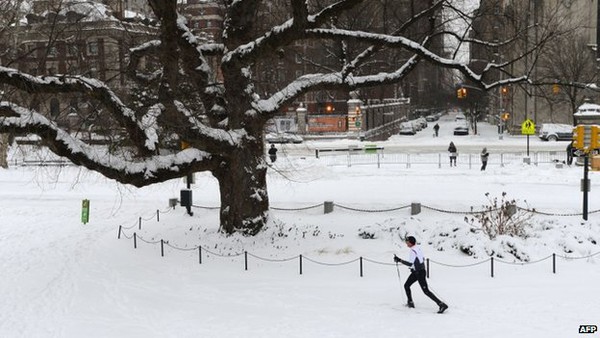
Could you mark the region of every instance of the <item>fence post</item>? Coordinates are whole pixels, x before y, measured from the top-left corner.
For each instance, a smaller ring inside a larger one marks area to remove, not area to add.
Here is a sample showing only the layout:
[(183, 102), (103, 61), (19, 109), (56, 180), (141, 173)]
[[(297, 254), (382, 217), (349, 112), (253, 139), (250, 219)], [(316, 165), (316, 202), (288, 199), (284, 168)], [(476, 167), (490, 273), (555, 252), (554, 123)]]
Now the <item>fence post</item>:
[(491, 257), (491, 276), (493, 279), (494, 275), (494, 259), (495, 258)]
[(410, 153), (407, 153), (407, 159), (406, 168), (410, 168)]
[(438, 167), (440, 170), (442, 165), (441, 162), (441, 153), (438, 153)]
[(157, 222), (160, 222), (160, 218), (159, 213), (160, 213), (158, 209), (157, 208), (156, 214), (157, 218)]
[(137, 237), (135, 231), (133, 235), (134, 243), (134, 249), (137, 248)]
[(504, 167), (503, 155), (505, 154), (501, 153), (500, 156), (500, 166), (503, 167)]
[(333, 212), (334, 208), (334, 202), (332, 201), (325, 201), (324, 204), (324, 214), (327, 214)]
[(427, 273), (426, 277), (429, 278), (430, 274), (430, 261), (428, 257), (426, 260), (426, 275)]
[(472, 154), (469, 153), (469, 169), (472, 169)]
[(303, 272), (302, 267), (302, 254), (300, 254), (299, 257), (299, 270), (301, 276)]
[(360, 277), (363, 277), (363, 257), (361, 256), (359, 260), (360, 264)]
[(199, 244), (198, 248), (199, 250), (199, 264), (202, 264), (202, 248)]
[(164, 241), (165, 240), (161, 239), (161, 257), (164, 257)]
[(318, 160), (319, 157), (319, 149), (315, 149), (315, 155)]
[(377, 152), (377, 167), (380, 168), (380, 154), (381, 153)]
[(138, 221), (139, 225), (139, 230), (141, 230), (142, 222), (142, 217), (139, 217), (139, 223)]
[(556, 254), (554, 253), (553, 252), (552, 257), (553, 273), (556, 274)]
[(118, 238), (119, 239), (120, 239), (122, 230), (122, 225), (119, 225)]
[(245, 271), (249, 270), (248, 269), (248, 255), (247, 251), (244, 251), (244, 255), (245, 267)]

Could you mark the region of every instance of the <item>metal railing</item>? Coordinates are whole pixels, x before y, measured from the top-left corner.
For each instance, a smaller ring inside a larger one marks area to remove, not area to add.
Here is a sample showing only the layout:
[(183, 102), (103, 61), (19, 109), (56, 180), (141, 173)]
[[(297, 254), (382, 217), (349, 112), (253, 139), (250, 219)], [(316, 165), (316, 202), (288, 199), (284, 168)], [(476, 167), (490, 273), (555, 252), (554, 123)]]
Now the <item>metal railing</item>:
[[(440, 168), (449, 166), (449, 157), (448, 153), (384, 153), (384, 149), (378, 149), (378, 151), (371, 153), (359, 152), (352, 150), (339, 149), (334, 152), (319, 152), (319, 160), (327, 166), (340, 166), (375, 165), (378, 167), (389, 165), (399, 165), (409, 168), (416, 166), (436, 166)], [(566, 152), (546, 151), (532, 152), (528, 158), (525, 152), (514, 152), (494, 153), (489, 155), (488, 162), (488, 167), (495, 166), (503, 167), (510, 164), (519, 163), (523, 163), (527, 157), (532, 165), (562, 163), (566, 158)], [(479, 169), (481, 165), (480, 153), (459, 153), (456, 163), (458, 167), (473, 169)]]

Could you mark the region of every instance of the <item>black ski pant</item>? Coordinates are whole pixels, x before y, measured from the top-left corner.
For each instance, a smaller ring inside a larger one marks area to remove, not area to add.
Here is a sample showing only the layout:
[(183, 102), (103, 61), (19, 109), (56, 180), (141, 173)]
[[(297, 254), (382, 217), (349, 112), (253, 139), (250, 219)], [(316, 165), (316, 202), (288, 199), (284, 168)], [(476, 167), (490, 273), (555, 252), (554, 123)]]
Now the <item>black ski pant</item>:
[(423, 292), (427, 296), (439, 305), (442, 302), (429, 290), (426, 279), (426, 272), (424, 269), (419, 271), (412, 271), (404, 284), (404, 288), (409, 302), (412, 302), (412, 296), (410, 287), (416, 282), (418, 282)]

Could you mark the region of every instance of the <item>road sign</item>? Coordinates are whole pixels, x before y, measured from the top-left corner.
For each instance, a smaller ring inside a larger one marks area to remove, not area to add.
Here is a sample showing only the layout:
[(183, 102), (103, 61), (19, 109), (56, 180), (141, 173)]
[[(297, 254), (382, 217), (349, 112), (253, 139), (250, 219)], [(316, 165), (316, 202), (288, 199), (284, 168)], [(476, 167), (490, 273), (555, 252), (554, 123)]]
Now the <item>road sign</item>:
[(528, 119), (524, 121), (521, 126), (521, 131), (522, 135), (535, 135), (535, 126), (534, 122), (530, 119)]

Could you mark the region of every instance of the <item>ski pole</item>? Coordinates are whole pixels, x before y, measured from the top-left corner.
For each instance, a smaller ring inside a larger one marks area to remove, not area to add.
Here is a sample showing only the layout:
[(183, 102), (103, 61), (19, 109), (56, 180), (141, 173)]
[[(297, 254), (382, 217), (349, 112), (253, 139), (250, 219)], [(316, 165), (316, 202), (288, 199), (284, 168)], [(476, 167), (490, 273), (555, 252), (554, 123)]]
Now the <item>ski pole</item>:
[(403, 289), (402, 282), (399, 269), (398, 263), (396, 261), (396, 267), (398, 278), (401, 288), (401, 293), (402, 297), (401, 297), (403, 302), (406, 302), (403, 295), (402, 290)]

